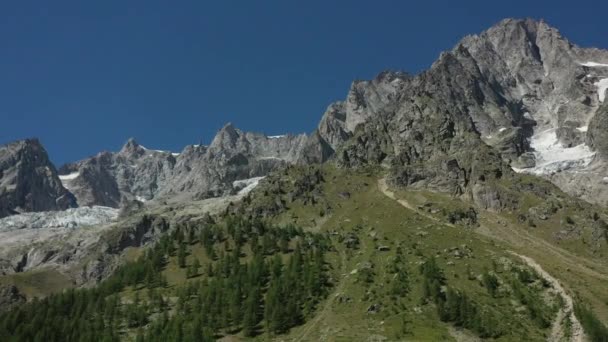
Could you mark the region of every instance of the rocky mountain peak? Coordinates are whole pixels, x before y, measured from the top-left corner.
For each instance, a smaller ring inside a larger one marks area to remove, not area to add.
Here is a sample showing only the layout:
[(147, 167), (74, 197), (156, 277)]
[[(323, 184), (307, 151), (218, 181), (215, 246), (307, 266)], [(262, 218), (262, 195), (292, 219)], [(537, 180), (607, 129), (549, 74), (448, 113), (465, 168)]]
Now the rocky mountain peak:
[(63, 210), (76, 205), (75, 199), (62, 185), (55, 168), (49, 159), (46, 151), (38, 139), (26, 139), (0, 146), (0, 217), (5, 216), (19, 212), (53, 210)]
[(239, 130), (231, 123), (226, 123), (218, 132), (212, 141), (210, 145), (210, 149), (220, 150), (221, 149), (234, 149), (239, 139), (243, 132)]
[(132, 137), (127, 140), (127, 141), (123, 146), (119, 152), (119, 154), (127, 156), (133, 156), (135, 157), (143, 155), (145, 153), (145, 149), (140, 145), (137, 142), (133, 137)]

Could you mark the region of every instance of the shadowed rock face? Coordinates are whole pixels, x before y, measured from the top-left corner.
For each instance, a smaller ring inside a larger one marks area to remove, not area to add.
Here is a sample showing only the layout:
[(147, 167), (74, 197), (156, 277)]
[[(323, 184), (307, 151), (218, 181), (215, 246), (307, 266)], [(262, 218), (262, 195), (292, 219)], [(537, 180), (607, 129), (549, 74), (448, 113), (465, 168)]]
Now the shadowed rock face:
[(74, 198), (62, 185), (58, 177), (56, 169), (50, 161), (45, 150), (37, 139), (27, 139), (0, 146), (0, 217), (2, 217), (20, 212), (35, 211), (61, 210), (76, 206)]

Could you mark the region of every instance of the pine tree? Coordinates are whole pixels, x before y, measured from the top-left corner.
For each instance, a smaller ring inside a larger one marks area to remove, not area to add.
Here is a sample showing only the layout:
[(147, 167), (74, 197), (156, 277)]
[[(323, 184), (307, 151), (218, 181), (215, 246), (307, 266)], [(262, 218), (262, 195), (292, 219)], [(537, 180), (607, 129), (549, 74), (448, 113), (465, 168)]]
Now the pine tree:
[(199, 271), (201, 266), (199, 261), (198, 258), (194, 258), (194, 260), (192, 264), (189, 268), (189, 273), (188, 277), (190, 278), (195, 276), (199, 274)]
[(185, 268), (186, 266), (186, 248), (185, 244), (181, 243), (179, 244), (178, 255), (178, 264), (180, 268)]
[(250, 337), (255, 335), (256, 331), (256, 327), (259, 322), (259, 312), (261, 304), (261, 295), (259, 287), (255, 286), (250, 290), (249, 294), (245, 303), (243, 323), (243, 331), (245, 336)]

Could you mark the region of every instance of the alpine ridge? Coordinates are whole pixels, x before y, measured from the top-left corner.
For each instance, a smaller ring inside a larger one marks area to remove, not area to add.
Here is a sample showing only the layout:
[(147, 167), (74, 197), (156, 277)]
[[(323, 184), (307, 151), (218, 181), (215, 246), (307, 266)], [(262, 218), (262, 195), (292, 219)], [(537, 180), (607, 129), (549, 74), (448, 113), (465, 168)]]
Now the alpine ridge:
[[(607, 149), (605, 123), (606, 109), (602, 100), (605, 89), (597, 84), (608, 78), (608, 52), (592, 48), (581, 48), (569, 42), (554, 28), (542, 21), (505, 19), (485, 32), (463, 38), (452, 50), (443, 53), (430, 69), (414, 76), (401, 72), (385, 71), (370, 81), (354, 81), (345, 100), (331, 104), (323, 115), (317, 129), (310, 135), (289, 135), (273, 137), (243, 132), (228, 124), (220, 130), (209, 146), (189, 145), (180, 154), (147, 149), (131, 138), (119, 152), (102, 152), (90, 158), (63, 166), (58, 170), (65, 186), (75, 196), (79, 206), (101, 205), (117, 208), (131, 201), (200, 199), (220, 196), (234, 192), (231, 184), (237, 180), (262, 176), (282, 165), (301, 163), (322, 163), (333, 158), (343, 165), (382, 164), (391, 168), (395, 184), (417, 187), (428, 187), (445, 192), (463, 194), (473, 198), (480, 192), (493, 193), (470, 174), (475, 172), (468, 152), (480, 148), (489, 152), (486, 157), (492, 165), (509, 165), (517, 172), (528, 172), (547, 178), (565, 191), (592, 202), (601, 203), (608, 201), (608, 184), (605, 179)], [(47, 210), (53, 207), (33, 205), (24, 210)]]

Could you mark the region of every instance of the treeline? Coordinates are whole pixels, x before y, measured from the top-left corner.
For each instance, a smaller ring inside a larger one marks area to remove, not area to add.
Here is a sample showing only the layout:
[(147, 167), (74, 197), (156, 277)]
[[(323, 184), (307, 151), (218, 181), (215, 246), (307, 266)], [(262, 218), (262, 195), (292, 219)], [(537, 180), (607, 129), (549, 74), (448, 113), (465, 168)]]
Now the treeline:
[(438, 265), (434, 258), (430, 258), (420, 266), (420, 272), (423, 277), (423, 300), (431, 301), (436, 304), (439, 317), (443, 322), (450, 322), (457, 326), (460, 326), (473, 331), (483, 338), (497, 338), (505, 333), (500, 318), (491, 308), (480, 305), (471, 299), (465, 294), (449, 286), (442, 270)]
[[(113, 275), (94, 288), (71, 290), (32, 302), (0, 315), (0, 341), (115, 341), (127, 338), (139, 341), (209, 341), (226, 334), (243, 333), (246, 337), (264, 333), (280, 334), (305, 321), (319, 301), (326, 296), (329, 287), (324, 256), (330, 245), (330, 239), (323, 235), (307, 233), (293, 226), (279, 228), (257, 220), (248, 221), (238, 217), (230, 217), (221, 222), (208, 222), (198, 225), (185, 225), (164, 236), (138, 260), (119, 267)], [(187, 269), (188, 278), (201, 277), (170, 288), (163, 272), (172, 258), (178, 265)], [(203, 265), (190, 254), (194, 248), (203, 248), (209, 260)]]
[(254, 336), (264, 332), (274, 334), (280, 334), (303, 322), (306, 316), (311, 313), (316, 303), (326, 295), (328, 286), (324, 268), (323, 249), (312, 246), (304, 247), (298, 243), (285, 261), (282, 254), (276, 254), (266, 261), (260, 248), (248, 263), (239, 262), (240, 249), (236, 247), (231, 254), (220, 254), (216, 264), (210, 271), (212, 275), (183, 287), (179, 292), (174, 315), (156, 320), (142, 337), (147, 341), (171, 341), (175, 340), (198, 341), (203, 336), (212, 336), (219, 333), (233, 334), (242, 331), (245, 336)]

